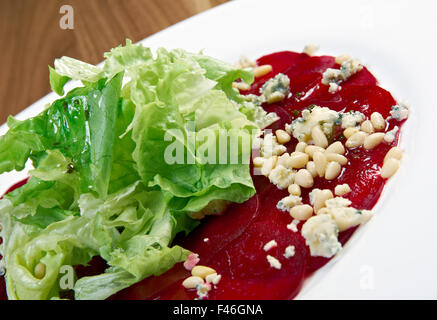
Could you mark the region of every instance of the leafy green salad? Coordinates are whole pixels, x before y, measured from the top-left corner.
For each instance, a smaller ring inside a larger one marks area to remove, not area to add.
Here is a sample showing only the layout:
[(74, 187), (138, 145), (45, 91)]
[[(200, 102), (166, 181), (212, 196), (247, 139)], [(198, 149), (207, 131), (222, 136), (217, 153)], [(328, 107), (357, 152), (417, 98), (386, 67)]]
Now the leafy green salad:
[[(178, 262), (185, 261), (190, 252), (172, 243), (175, 235), (181, 232), (188, 234), (200, 223), (191, 216), (215, 200), (243, 203), (255, 193), (248, 162), (220, 163), (208, 160), (213, 154), (201, 151), (217, 149), (220, 139), (190, 139), (197, 136), (218, 138), (226, 132), (225, 140), (231, 140), (233, 135), (253, 137), (253, 133), (268, 125), (266, 113), (259, 104), (246, 101), (231, 84), (239, 78), (249, 84), (254, 80), (251, 69), (239, 69), (202, 53), (194, 54), (179, 49), (170, 51), (159, 49), (154, 53), (148, 48), (127, 41), (126, 45), (115, 48), (105, 54), (104, 66), (100, 67), (66, 57), (58, 58), (50, 72), (50, 86), (60, 97), (35, 117), (22, 121), (9, 117), (8, 122), (9, 131), (0, 138), (0, 173), (23, 169), (29, 160), (32, 165), (29, 182), (0, 199), (1, 246), (2, 266), (5, 270), (8, 299), (60, 299), (64, 289), (60, 287), (61, 267), (87, 265), (93, 257), (100, 256), (108, 266), (103, 273), (76, 279), (73, 287), (75, 299), (103, 299), (148, 277), (162, 274)], [(185, 161), (164, 161), (169, 149), (182, 151)], [(64, 94), (64, 86), (70, 80), (80, 80), (81, 85)], [(238, 154), (250, 153), (250, 147), (241, 143)], [(173, 130), (180, 134), (169, 135)]]

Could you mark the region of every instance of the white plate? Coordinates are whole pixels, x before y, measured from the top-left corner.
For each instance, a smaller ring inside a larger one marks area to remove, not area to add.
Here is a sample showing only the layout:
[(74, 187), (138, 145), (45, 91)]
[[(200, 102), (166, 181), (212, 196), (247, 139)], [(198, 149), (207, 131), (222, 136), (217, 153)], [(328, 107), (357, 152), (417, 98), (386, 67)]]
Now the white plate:
[[(356, 233), (337, 257), (305, 282), (297, 299), (437, 299), (437, 223), (436, 188), (430, 184), (437, 182), (436, 169), (437, 150), (432, 139), (436, 136), (437, 107), (435, 101), (435, 80), (437, 71), (435, 59), (437, 31), (437, 5), (431, 1), (357, 1), (339, 0), (321, 1), (238, 0), (220, 6), (175, 25), (142, 41), (144, 45), (152, 47), (181, 48), (193, 51), (203, 50), (207, 54), (231, 62), (235, 61), (243, 54), (254, 59), (264, 54), (280, 50), (301, 51), (305, 44), (314, 43), (321, 45), (320, 54), (338, 55), (345, 53), (361, 59), (379, 79), (382, 86), (392, 92), (397, 99), (405, 99), (412, 105), (411, 114), (403, 131), (401, 144), (406, 151), (401, 170), (388, 184), (375, 210), (377, 216)], [(56, 94), (49, 94), (18, 115), (20, 120), (37, 114), (45, 104), (56, 99)], [(0, 180), (0, 192), (4, 190), (14, 182), (20, 180), (26, 173), (15, 173), (3, 174)], [(0, 135), (6, 131), (6, 126), (1, 126)]]

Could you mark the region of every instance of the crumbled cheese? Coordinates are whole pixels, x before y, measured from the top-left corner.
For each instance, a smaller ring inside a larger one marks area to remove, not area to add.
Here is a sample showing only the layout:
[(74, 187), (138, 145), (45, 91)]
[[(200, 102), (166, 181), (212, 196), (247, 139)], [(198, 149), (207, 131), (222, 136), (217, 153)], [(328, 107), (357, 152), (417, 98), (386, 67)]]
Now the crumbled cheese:
[(408, 118), (409, 111), (409, 107), (407, 105), (401, 104), (402, 105), (398, 105), (392, 106), (390, 113), (393, 118), (398, 121), (401, 121), (407, 118)]
[(290, 124), (286, 124), (285, 128), (287, 132), (293, 135), (297, 140), (306, 142), (311, 139), (311, 132), (314, 126), (320, 126), (324, 134), (328, 136), (332, 134), (333, 127), (338, 119), (339, 115), (337, 112), (326, 107), (315, 106), (311, 111), (306, 109), (307, 110), (302, 111), (302, 117), (300, 117), (295, 120)]
[(371, 211), (367, 210), (359, 210), (355, 208), (348, 206), (352, 205), (350, 200), (339, 197), (335, 197), (337, 198), (326, 200), (326, 207), (318, 212), (318, 214), (323, 215), (329, 215), (336, 223), (340, 232), (346, 230), (350, 228), (364, 223), (368, 221), (373, 215)]
[(270, 182), (276, 185), (279, 189), (283, 189), (288, 187), (289, 185), (293, 183), (294, 179), (294, 175), (293, 171), (281, 165), (277, 165), (270, 173), (268, 177), (269, 177)]
[(334, 197), (336, 198), (326, 200), (325, 203), (326, 207), (329, 208), (336, 208), (347, 207), (351, 205), (351, 201), (345, 198), (339, 197)]
[(399, 127), (397, 126), (394, 127), (394, 128), (386, 133), (384, 137), (384, 141), (388, 143), (392, 143), (395, 140), (397, 132), (399, 131)]
[(333, 93), (339, 91), (341, 89), (341, 85), (340, 87), (337, 83), (331, 82), (330, 84), (329, 82), (329, 87), (328, 91), (331, 93)]
[(261, 149), (260, 152), (262, 156), (268, 158), (274, 155), (280, 155), (284, 153), (287, 150), (285, 146), (278, 144), (276, 137), (272, 133), (268, 133), (263, 137), (265, 138), (260, 141), (261, 147), (260, 145)]
[(296, 219), (294, 219), (291, 223), (287, 225), (287, 229), (292, 230), (290, 231), (297, 232), (298, 230), (297, 225), (298, 225), (300, 221)]
[(298, 196), (292, 195), (288, 195), (290, 196), (285, 197), (278, 202), (277, 204), (277, 208), (282, 211), (287, 211), (289, 212), (292, 207), (302, 204), (302, 198)]
[(186, 270), (191, 271), (194, 267), (200, 260), (199, 255), (193, 253), (188, 256), (187, 259), (183, 264)]
[(312, 205), (314, 205), (314, 203), (315, 197), (318, 192), (322, 191), (322, 190), (318, 188), (314, 188), (309, 194), (309, 198), (311, 206)]
[(220, 282), (222, 276), (217, 274), (218, 273), (215, 273), (211, 274), (205, 277), (206, 282), (211, 284), (216, 285)]
[(346, 58), (341, 64), (340, 69), (336, 69), (328, 68), (323, 74), (322, 83), (326, 85), (330, 85), (330, 83), (334, 83), (338, 85), (339, 84), (345, 81), (351, 76), (356, 73), (362, 70), (363, 67), (360, 62), (356, 60), (351, 58)]
[(267, 113), (261, 105), (262, 99), (258, 96), (251, 94), (243, 97), (248, 101), (244, 101), (240, 104), (237, 104), (238, 110), (247, 116), (248, 120), (254, 122), (258, 127), (262, 129), (269, 126), (273, 123), (279, 120), (279, 116), (274, 112)]
[(198, 284), (196, 287), (198, 298), (199, 299), (201, 300), (208, 297), (209, 290), (210, 292), (212, 288), (212, 287), (210, 283), (201, 283), (203, 284)]
[(204, 242), (208, 242), (209, 240), (209, 238), (204, 238), (203, 240)]
[(320, 256), (329, 258), (338, 253), (341, 249), (341, 244), (338, 240), (338, 233), (339, 231), (336, 222), (329, 215), (323, 214), (321, 215), (313, 216), (304, 223), (301, 232), (306, 241), (306, 243), (310, 248), (311, 256)]
[(267, 256), (267, 260), (272, 268), (279, 269), (277, 270), (281, 269), (282, 266), (279, 260), (272, 256), (268, 255)]
[(292, 244), (291, 246), (288, 246), (285, 250), (284, 257), (288, 259), (289, 258), (294, 256), (295, 254), (295, 248)]
[(289, 85), (290, 87), (290, 79), (285, 74), (279, 73), (273, 78), (272, 78), (265, 83), (260, 90), (260, 92), (264, 99), (267, 103), (272, 103), (277, 102), (282, 100), (288, 96), (290, 92)]
[(241, 69), (248, 68), (252, 68), (256, 66), (256, 63), (245, 56), (241, 56), (238, 62), (236, 64), (235, 62), (235, 67)]
[(341, 124), (342, 128), (356, 127), (360, 125), (360, 123), (364, 121), (366, 119), (365, 115), (358, 111), (349, 111), (351, 112), (342, 113), (341, 116)]
[(273, 248), (277, 247), (277, 242), (274, 240), (272, 240), (270, 241), (264, 245), (264, 251), (268, 251), (272, 249)]

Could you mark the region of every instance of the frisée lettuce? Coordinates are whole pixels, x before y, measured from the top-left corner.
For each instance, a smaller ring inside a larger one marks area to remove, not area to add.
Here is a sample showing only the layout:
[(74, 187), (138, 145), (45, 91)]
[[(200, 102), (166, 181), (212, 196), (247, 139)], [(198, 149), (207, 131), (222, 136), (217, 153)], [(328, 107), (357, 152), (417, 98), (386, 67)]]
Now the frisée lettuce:
[[(1, 251), (9, 299), (56, 299), (64, 297), (66, 290), (72, 289), (76, 299), (104, 299), (149, 276), (162, 274), (177, 263), (185, 260), (190, 252), (172, 242), (178, 232), (188, 233), (199, 224), (189, 213), (201, 211), (214, 199), (242, 203), (256, 192), (248, 169), (252, 138), (259, 134), (260, 124), (266, 112), (258, 105), (259, 111), (247, 107), (232, 82), (240, 78), (250, 84), (253, 80), (252, 70), (242, 70), (200, 53), (196, 54), (180, 50), (158, 49), (155, 56), (149, 48), (128, 42), (106, 53), (103, 67), (95, 66), (67, 57), (55, 60), (55, 68), (50, 68), (50, 83), (53, 91), (62, 96), (35, 117), (21, 121), (10, 117), (8, 121), (9, 131), (0, 138), (0, 173), (23, 169), (29, 160), (33, 166), (28, 183), (0, 199)], [(72, 288), (65, 288), (61, 281), (63, 266), (87, 265), (97, 255), (108, 265), (102, 273), (75, 279)], [(79, 80), (82, 84), (64, 95), (64, 86), (70, 80)], [(236, 156), (232, 162), (229, 155), (236, 151)], [(220, 141), (225, 141), (224, 150)]]

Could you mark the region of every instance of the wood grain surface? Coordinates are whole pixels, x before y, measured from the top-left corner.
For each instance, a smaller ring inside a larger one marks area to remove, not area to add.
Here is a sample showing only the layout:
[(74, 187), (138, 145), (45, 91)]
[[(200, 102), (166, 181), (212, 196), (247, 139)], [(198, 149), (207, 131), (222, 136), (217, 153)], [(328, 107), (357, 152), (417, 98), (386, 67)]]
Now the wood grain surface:
[[(15, 115), (49, 92), (48, 65), (53, 65), (53, 60), (64, 55), (69, 56), (95, 64), (103, 61), (103, 53), (120, 44), (128, 37), (136, 42), (169, 26), (212, 7), (223, 3), (228, 0), (67, 0), (0, 0), (0, 123), (4, 122), (9, 114)], [(70, 5), (74, 11), (74, 30), (63, 30), (60, 26), (60, 20), (63, 16), (59, 10), (64, 5)]]

